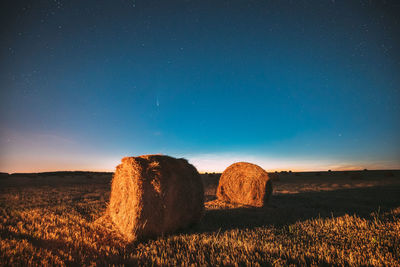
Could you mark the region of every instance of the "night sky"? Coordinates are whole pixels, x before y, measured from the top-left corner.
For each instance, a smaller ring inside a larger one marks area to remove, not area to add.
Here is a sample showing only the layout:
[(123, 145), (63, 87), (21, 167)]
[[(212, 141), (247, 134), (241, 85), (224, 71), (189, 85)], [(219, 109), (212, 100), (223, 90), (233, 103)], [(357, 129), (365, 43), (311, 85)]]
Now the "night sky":
[(159, 153), (186, 158), (201, 171), (221, 171), (235, 161), (249, 161), (260, 165), (267, 170), (336, 170), (365, 168), (372, 169), (400, 168), (400, 1), (284, 1), (218, 1), (171, 1), (167, 0), (119, 1), (10, 1), (1, 2), (0, 83), (0, 172), (22, 172), (68, 170), (113, 170), (123, 156)]

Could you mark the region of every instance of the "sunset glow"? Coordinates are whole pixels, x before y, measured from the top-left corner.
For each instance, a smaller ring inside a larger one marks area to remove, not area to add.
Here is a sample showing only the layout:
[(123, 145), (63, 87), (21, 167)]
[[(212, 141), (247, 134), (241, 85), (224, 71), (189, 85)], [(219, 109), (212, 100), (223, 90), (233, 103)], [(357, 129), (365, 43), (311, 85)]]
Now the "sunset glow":
[(400, 32), (396, 23), (398, 16), (383, 4), (351, 1), (342, 3), (313, 1), (289, 4), (284, 1), (265, 1), (249, 4), (240, 1), (212, 2), (139, 1), (137, 5), (126, 1), (96, 3), (82, 2), (47, 5), (35, 2), (27, 4), (15, 3), (4, 16), (3, 40), (1, 62), (0, 172), (15, 172), (70, 170), (113, 170), (122, 157), (158, 153), (187, 158), (201, 171), (221, 171), (233, 161), (254, 161), (269, 170), (384, 169), (400, 169), (400, 95), (399, 54)]

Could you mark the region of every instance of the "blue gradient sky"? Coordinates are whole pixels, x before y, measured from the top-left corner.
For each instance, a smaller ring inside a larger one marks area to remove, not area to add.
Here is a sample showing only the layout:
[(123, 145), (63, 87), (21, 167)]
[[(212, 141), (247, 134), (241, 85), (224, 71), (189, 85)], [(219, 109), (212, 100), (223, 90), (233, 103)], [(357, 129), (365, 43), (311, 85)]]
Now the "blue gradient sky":
[(315, 170), (367, 168), (400, 168), (400, 4), (395, 1), (146, 1), (6, 1), (1, 9), (0, 85), (1, 93), (0, 171), (113, 170), (123, 156), (159, 153), (186, 158), (201, 171), (221, 171), (233, 162), (242, 160), (257, 163), (268, 170)]

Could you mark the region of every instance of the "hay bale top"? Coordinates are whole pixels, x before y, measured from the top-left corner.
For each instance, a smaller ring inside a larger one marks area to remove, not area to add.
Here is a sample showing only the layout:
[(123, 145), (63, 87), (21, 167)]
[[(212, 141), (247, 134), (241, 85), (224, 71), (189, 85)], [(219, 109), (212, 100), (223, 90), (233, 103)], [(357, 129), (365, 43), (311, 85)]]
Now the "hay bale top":
[(143, 164), (151, 162), (170, 161), (181, 160), (187, 162), (188, 162), (186, 159), (182, 158), (174, 158), (170, 156), (159, 154), (152, 154), (150, 155), (144, 155), (133, 157), (126, 157), (122, 158), (121, 162), (121, 166), (122, 165), (126, 163), (131, 163), (136, 161), (137, 162)]
[(227, 168), (223, 173), (222, 175), (228, 175), (240, 179), (240, 177), (255, 177), (263, 179), (269, 179), (268, 174), (264, 169), (257, 165), (252, 163), (244, 162), (236, 162), (238, 163), (234, 163)]
[(257, 165), (246, 162), (239, 162), (231, 165), (222, 173), (217, 191), (217, 195), (218, 199), (225, 201), (243, 204), (252, 206), (261, 207), (265, 206), (272, 192), (272, 184), (267, 172)]
[[(115, 172), (121, 171), (126, 167), (129, 171), (129, 175), (137, 175), (143, 179), (147, 180), (148, 179), (161, 178), (158, 176), (165, 176), (166, 170), (168, 173), (172, 163), (172, 167), (176, 162), (180, 162), (184, 165), (190, 165), (186, 159), (182, 158), (172, 158), (174, 157), (158, 154), (153, 154), (151, 155), (144, 155), (133, 157), (126, 157), (122, 158), (121, 163), (116, 167), (117, 171)], [(161, 171), (164, 175), (161, 175)]]

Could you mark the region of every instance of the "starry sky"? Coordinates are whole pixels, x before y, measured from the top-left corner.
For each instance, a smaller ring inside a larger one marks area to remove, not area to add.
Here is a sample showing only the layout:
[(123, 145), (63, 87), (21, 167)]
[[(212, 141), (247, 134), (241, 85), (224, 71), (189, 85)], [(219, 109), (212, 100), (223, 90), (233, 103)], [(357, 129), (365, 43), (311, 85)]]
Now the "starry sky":
[(222, 171), (234, 161), (247, 161), (256, 163), (268, 170), (293, 170), (400, 169), (400, 5), (398, 1), (256, 0), (209, 0), (177, 1), (173, 0), (55, 1), (10, 1), (0, 3), (1, 38), (0, 52), (0, 172), (27, 172), (65, 170), (113, 170), (123, 156), (159, 153), (186, 158), (201, 171)]

